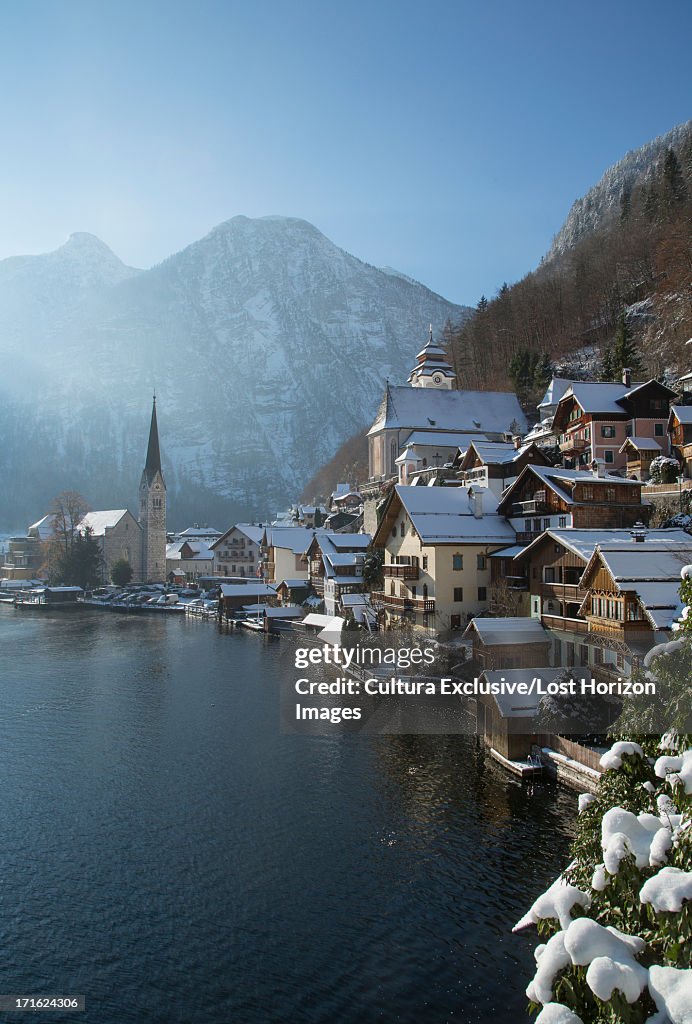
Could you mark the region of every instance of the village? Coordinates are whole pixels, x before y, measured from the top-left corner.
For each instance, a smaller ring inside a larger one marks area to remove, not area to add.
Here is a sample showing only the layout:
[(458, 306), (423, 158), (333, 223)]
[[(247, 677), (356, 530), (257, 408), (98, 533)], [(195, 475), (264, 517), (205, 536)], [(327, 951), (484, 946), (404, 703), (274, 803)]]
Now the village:
[[(455, 373), (431, 329), (405, 385), (388, 384), (368, 436), (368, 481), (342, 483), (312, 505), (298, 503), (269, 522), (236, 522), (224, 532), (198, 523), (174, 535), (166, 531), (166, 493), (154, 399), (137, 519), (128, 509), (90, 511), (74, 526), (99, 544), (102, 580), (89, 590), (40, 578), (45, 546), (55, 532), (54, 513), (43, 515), (23, 536), (10, 538), (0, 574), (0, 593), (19, 607), (55, 607), (85, 604), (115, 611), (183, 611), (268, 633), (303, 631), (339, 640), (342, 629), (395, 634), (441, 644), (462, 678), (481, 680), (475, 725), (497, 760), (524, 778), (540, 768), (535, 750), (548, 750), (558, 774), (586, 789), (597, 779), (598, 754), (564, 736), (541, 737), (535, 724), (539, 698), (507, 696), (498, 681), (520, 683), (537, 676), (549, 682), (570, 672), (609, 686), (632, 678), (653, 646), (671, 639), (680, 613), (680, 572), (692, 559), (692, 540), (683, 511), (692, 483), (692, 373), (670, 387), (655, 379), (634, 382), (627, 368), (618, 384), (552, 377), (532, 423), (514, 393), (460, 390)], [(678, 511), (661, 526), (651, 525), (662, 502)], [(118, 584), (115, 565), (130, 567)]]

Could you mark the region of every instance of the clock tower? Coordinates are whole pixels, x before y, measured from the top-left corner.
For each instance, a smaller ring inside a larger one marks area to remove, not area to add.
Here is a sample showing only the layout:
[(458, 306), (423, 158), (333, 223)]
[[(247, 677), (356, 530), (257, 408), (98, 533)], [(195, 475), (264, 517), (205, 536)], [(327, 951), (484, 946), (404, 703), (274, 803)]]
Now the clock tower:
[(412, 387), (432, 388), (439, 390), (456, 390), (456, 375), (447, 360), (447, 356), (442, 346), (433, 341), (432, 325), (430, 325), (428, 341), (424, 347), (417, 355), (417, 363), (409, 376), (408, 381)]
[(166, 487), (162, 472), (156, 410), (156, 398), (154, 397), (145, 467), (142, 474), (139, 490), (140, 507), (139, 512), (139, 521), (142, 528), (142, 573), (144, 582), (164, 582), (166, 575)]

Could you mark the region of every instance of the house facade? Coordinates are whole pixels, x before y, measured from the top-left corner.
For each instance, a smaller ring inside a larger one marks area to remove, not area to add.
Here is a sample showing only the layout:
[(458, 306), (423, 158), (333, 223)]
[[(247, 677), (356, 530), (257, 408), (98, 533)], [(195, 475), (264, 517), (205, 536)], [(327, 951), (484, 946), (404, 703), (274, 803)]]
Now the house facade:
[(504, 518), (496, 514), (496, 499), (488, 489), (453, 487), (414, 487), (397, 485), (391, 493), (373, 541), (374, 546), (384, 550), (384, 589), (372, 594), (372, 603), (380, 612), (386, 625), (391, 626), (406, 620), (415, 626), (440, 632), (459, 629), (472, 617), (488, 609), (490, 598), (490, 554), (514, 541), (514, 532)]
[(265, 530), (265, 526), (246, 523), (237, 523), (209, 546), (213, 556), (213, 575), (223, 577), (253, 577), (257, 576), (261, 560), (261, 545)]

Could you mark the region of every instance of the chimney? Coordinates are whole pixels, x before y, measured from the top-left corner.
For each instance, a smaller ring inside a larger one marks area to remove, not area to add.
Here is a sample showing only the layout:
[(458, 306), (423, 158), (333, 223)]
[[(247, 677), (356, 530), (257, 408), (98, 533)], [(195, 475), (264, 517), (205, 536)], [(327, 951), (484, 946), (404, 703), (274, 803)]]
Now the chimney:
[(470, 489), (470, 501), (474, 517), (479, 519), (483, 517), (483, 496), (482, 491)]
[(622, 382), (627, 388), (631, 387), (631, 368), (625, 367), (622, 372)]
[(636, 522), (632, 528), (631, 533), (632, 538), (635, 543), (644, 543), (646, 538), (647, 529), (642, 521)]
[(519, 450), (522, 444), (522, 439), (520, 435), (515, 435), (512, 439), (515, 450)]
[(595, 478), (599, 478), (601, 474), (601, 467), (599, 459), (593, 459), (590, 467)]

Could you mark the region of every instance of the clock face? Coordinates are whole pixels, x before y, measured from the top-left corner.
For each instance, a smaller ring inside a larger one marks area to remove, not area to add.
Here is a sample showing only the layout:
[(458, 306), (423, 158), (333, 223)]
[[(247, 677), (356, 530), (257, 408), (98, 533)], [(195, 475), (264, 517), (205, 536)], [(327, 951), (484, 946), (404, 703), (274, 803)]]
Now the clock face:
[(439, 374), (434, 374), (433, 377), (433, 383), (436, 385), (440, 385), (442, 382), (442, 376)]

